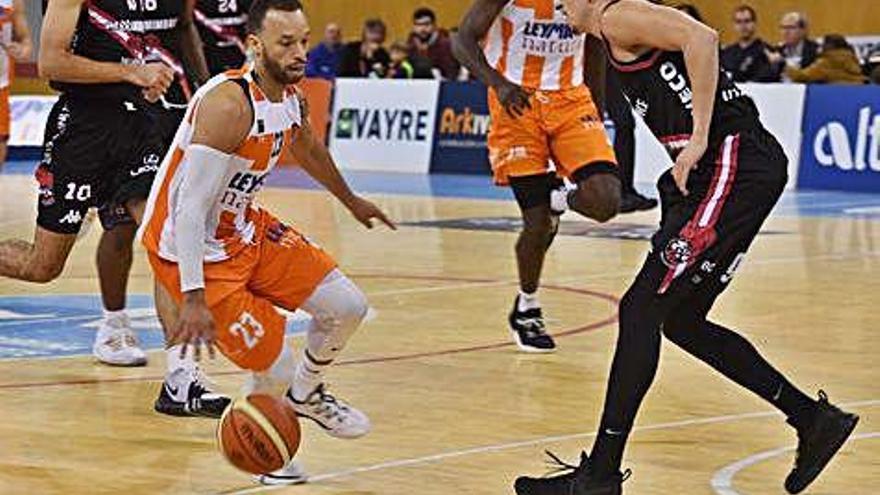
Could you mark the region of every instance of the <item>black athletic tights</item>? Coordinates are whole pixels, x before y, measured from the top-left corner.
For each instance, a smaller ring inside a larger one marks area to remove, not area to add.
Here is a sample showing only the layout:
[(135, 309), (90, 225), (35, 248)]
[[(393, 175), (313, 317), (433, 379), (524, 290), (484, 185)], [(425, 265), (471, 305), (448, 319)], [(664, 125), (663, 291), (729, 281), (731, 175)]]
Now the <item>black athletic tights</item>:
[(776, 406), (795, 422), (808, 420), (816, 403), (797, 389), (762, 357), (751, 343), (734, 331), (707, 320), (706, 316), (724, 287), (717, 277), (705, 282), (708, 286), (662, 297), (657, 297), (656, 288), (668, 269), (655, 254), (651, 254), (633, 285), (624, 296), (620, 304), (619, 335), (611, 371), (600, 429), (591, 456), (597, 476), (601, 478), (619, 471), (626, 441), (643, 398), (654, 378), (658, 365), (662, 334), (677, 345), (732, 380)]

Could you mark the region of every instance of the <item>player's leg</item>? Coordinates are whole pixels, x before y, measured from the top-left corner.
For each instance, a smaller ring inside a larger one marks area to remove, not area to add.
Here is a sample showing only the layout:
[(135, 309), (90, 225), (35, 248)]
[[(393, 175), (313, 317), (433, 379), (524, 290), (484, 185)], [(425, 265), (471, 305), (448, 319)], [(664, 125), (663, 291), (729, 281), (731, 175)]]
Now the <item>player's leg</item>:
[(35, 230), (33, 242), (17, 239), (8, 239), (0, 242), (0, 276), (36, 283), (47, 283), (56, 279), (62, 272), (70, 252), (77, 238), (76, 233), (56, 233), (38, 225)]
[(313, 316), (306, 331), (306, 344), (301, 352), (286, 396), (299, 415), (310, 418), (332, 435), (343, 438), (356, 438), (370, 431), (370, 423), (366, 415), (327, 391), (326, 373), (353, 335), (360, 327), (368, 308), (365, 296), (352, 281), (336, 268), (336, 263), (330, 256), (293, 229), (283, 225), (264, 211), (260, 220), (262, 241), (260, 247), (260, 260), (248, 285), (257, 296), (266, 298), (274, 304), (290, 311), (301, 309)]
[(508, 323), (515, 341), (520, 349), (527, 352), (552, 352), (555, 348), (555, 343), (545, 328), (538, 292), (545, 254), (552, 242), (558, 228), (560, 212), (551, 212), (550, 195), (554, 188), (563, 188), (562, 182), (549, 169), (548, 137), (541, 116), (545, 104), (543, 96), (532, 98), (532, 107), (517, 118), (510, 116), (499, 103), (494, 91), (489, 91), (489, 107), (492, 123), (487, 140), (496, 185), (511, 185), (522, 215), (523, 228), (518, 237), (515, 249), (520, 286), (508, 318)]
[(563, 184), (554, 173), (544, 173), (536, 175), (510, 177), (509, 181), (522, 215), (523, 227), (519, 234), (515, 247), (520, 289), (509, 315), (509, 324), (515, 341), (520, 349), (527, 352), (552, 352), (555, 348), (555, 343), (550, 335), (546, 332), (541, 305), (537, 295), (546, 252), (552, 244), (559, 227), (559, 216), (552, 211), (550, 205), (551, 192)]
[(107, 364), (119, 366), (144, 366), (147, 362), (146, 353), (140, 348), (136, 335), (132, 329), (128, 315), (125, 310), (128, 280), (133, 260), (133, 242), (137, 228), (136, 224), (128, 218), (107, 211), (111, 206), (105, 206), (99, 213), (104, 228), (96, 252), (96, 263), (104, 311), (103, 319), (97, 332), (93, 347), (93, 353), (98, 360)]

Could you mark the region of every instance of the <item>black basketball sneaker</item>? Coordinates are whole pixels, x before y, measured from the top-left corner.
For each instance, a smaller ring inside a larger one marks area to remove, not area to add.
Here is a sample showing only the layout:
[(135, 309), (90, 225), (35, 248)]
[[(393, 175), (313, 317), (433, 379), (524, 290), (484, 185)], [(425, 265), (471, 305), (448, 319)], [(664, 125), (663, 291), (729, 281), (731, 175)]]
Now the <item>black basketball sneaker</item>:
[(520, 477), (516, 479), (514, 486), (517, 495), (622, 495), (622, 483), (627, 480), (632, 473), (628, 470), (622, 473), (618, 472), (606, 479), (598, 480), (594, 478), (590, 464), (590, 459), (586, 453), (581, 453), (581, 461), (579, 465), (571, 465), (561, 460), (548, 450), (547, 455), (551, 458), (556, 469), (547, 476), (542, 478)]
[(159, 396), (154, 403), (154, 408), (157, 412), (173, 416), (181, 416), (219, 418), (231, 401), (229, 397), (212, 391), (206, 384), (206, 380), (199, 368), (188, 372), (182, 369), (176, 371), (166, 378), (162, 385)]
[(519, 311), (519, 295), (516, 296), (513, 307), (509, 315), (509, 323), (514, 340), (519, 348), (524, 352), (537, 353), (547, 353), (554, 352), (556, 347), (555, 343), (551, 336), (546, 332), (543, 316), (541, 308), (535, 308), (524, 311)]
[(805, 428), (798, 430), (798, 445), (794, 467), (785, 480), (785, 489), (792, 494), (800, 493), (815, 480), (852, 433), (860, 419), (857, 415), (845, 412), (829, 403), (826, 393), (820, 390), (816, 414), (811, 424)]

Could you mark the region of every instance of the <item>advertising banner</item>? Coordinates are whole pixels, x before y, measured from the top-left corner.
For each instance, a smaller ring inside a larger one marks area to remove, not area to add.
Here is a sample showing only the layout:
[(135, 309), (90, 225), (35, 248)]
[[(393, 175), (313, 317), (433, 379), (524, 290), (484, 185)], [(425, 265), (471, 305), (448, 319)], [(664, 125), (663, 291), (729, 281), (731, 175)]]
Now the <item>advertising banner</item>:
[(880, 192), (880, 87), (872, 86), (857, 87), (845, 86), (809, 86), (807, 93), (804, 122), (801, 166), (798, 184), (799, 188), (841, 190), (871, 192)]
[(490, 123), (486, 88), (483, 84), (474, 82), (443, 82), (440, 88), (439, 104), (436, 118), (435, 137), (431, 162), (431, 173), (480, 174), (487, 175), (491, 173), (486, 140)]
[(367, 79), (337, 79), (332, 116), (333, 120), (330, 136), (330, 148), (341, 169), (397, 172), (428, 173), (434, 135), (439, 88), (439, 81), (374, 80)]

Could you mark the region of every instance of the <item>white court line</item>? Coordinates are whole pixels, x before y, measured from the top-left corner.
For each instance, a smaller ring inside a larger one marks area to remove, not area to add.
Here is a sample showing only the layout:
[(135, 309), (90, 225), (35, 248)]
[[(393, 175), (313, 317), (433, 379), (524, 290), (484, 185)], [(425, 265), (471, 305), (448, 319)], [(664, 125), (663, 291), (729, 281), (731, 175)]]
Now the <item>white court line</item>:
[[(791, 446), (761, 452), (745, 458), (727, 466), (716, 472), (711, 481), (711, 486), (718, 495), (740, 495), (742, 494), (733, 488), (733, 479), (740, 471), (759, 463), (788, 453), (794, 451), (797, 447)], [(880, 432), (870, 432), (851, 436), (848, 441), (852, 441), (877, 438), (880, 438)]]
[[(595, 436), (595, 432), (548, 436), (527, 440), (471, 448), (406, 459), (401, 459), (310, 476), (309, 482), (314, 483), (363, 473), (424, 464), (477, 454), (490, 453), (519, 448), (572, 440), (590, 438)], [(781, 416), (777, 411), (756, 412), (677, 421), (644, 426), (635, 426), (632, 431), (649, 431), (670, 429), (739, 421), (743, 420)], [(267, 486), (262, 485), (235, 491), (221, 493), (228, 495), (244, 495), (277, 490), (292, 487), (288, 485)], [(845, 403), (838, 407), (849, 408), (870, 407), (880, 405), (880, 399)]]

